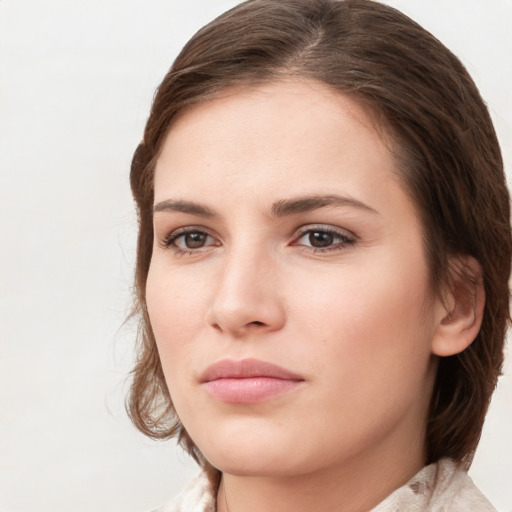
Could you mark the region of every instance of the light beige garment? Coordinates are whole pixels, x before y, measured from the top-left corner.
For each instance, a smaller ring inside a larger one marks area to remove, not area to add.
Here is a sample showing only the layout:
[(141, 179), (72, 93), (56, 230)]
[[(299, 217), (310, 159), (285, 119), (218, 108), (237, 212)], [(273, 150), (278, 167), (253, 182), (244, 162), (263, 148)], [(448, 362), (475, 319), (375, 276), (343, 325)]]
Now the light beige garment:
[[(395, 491), (369, 512), (498, 512), (477, 488), (466, 472), (450, 459), (443, 459), (424, 468), (418, 473), (406, 484)], [(201, 474), (187, 486), (182, 493), (169, 503), (152, 512), (216, 512), (215, 496), (208, 479), (205, 474)]]
[(396, 490), (377, 506), (369, 512), (497, 512), (496, 510), (474, 484), (468, 473), (450, 459), (441, 459), (441, 460), (424, 468), (411, 479), (408, 483)]

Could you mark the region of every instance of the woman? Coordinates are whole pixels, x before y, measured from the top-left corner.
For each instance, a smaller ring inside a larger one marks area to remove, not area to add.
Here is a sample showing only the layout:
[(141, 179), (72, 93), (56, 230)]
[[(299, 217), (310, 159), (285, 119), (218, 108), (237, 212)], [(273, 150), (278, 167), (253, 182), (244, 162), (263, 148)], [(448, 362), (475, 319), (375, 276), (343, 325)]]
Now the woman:
[(175, 436), (204, 469), (202, 476), (163, 510), (236, 512), (241, 511), (494, 510), (465, 474), (477, 445), (488, 404), (501, 368), (508, 310), (511, 245), (508, 196), (499, 148), (489, 116), (478, 91), (460, 62), (430, 34), (399, 12), (369, 0), (253, 0), (237, 6), (202, 29), (187, 44), (158, 89), (144, 135), (132, 162), (131, 182), (140, 220), (136, 277), (137, 304), (141, 319), (140, 347), (128, 406), (138, 429), (157, 439)]

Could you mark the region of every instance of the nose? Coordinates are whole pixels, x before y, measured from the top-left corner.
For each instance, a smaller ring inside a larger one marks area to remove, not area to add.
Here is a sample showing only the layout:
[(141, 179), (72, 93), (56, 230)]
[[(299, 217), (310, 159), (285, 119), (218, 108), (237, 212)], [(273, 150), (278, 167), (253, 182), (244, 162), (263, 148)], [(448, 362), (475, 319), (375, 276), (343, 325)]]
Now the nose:
[(233, 250), (223, 263), (222, 268), (219, 272), (218, 282), (211, 305), (207, 313), (207, 322), (216, 329), (226, 334), (239, 338), (250, 334), (271, 332), (281, 329), (285, 323), (285, 311), (281, 294), (278, 264), (272, 256), (261, 251)]

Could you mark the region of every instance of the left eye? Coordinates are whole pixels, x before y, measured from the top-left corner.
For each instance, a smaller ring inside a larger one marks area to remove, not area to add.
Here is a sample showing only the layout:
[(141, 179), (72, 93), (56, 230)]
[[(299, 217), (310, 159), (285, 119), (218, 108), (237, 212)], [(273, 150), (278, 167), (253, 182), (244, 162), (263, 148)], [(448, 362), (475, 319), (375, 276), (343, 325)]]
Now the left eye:
[(355, 238), (343, 233), (340, 233), (332, 230), (315, 228), (303, 232), (294, 244), (318, 249), (326, 249), (349, 245), (355, 243)]

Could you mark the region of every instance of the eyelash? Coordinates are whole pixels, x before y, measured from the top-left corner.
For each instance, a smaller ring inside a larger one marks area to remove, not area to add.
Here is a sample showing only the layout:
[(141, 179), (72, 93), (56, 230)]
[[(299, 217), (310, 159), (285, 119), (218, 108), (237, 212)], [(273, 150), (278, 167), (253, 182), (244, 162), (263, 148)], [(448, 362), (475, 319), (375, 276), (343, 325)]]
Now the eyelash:
[[(309, 225), (302, 228), (294, 235), (294, 240), (291, 245), (300, 247), (302, 251), (315, 254), (322, 253), (327, 253), (333, 251), (341, 251), (355, 244), (358, 240), (355, 236), (344, 231), (321, 225), (313, 226)], [(179, 239), (189, 235), (198, 235), (215, 240), (215, 238), (202, 228), (191, 226), (182, 228), (172, 232), (162, 240), (161, 245), (164, 249), (170, 249), (177, 255), (194, 255), (209, 249), (211, 247), (217, 247), (221, 243), (214, 243), (196, 248), (189, 248), (185, 249), (177, 246), (176, 243)], [(307, 235), (318, 233), (330, 235), (339, 241), (326, 247), (318, 247), (310, 246), (298, 243), (298, 241)]]
[(205, 236), (215, 240), (213, 236), (203, 229), (199, 227), (190, 226), (190, 227), (181, 228), (172, 232), (163, 239), (161, 245), (164, 248), (171, 249), (176, 255), (193, 255), (212, 246), (217, 246), (221, 244), (212, 244), (208, 246), (205, 246), (194, 249), (192, 248), (184, 249), (177, 246), (176, 243), (180, 238), (184, 238), (186, 236), (195, 234)]
[[(331, 252), (332, 251), (341, 251), (353, 245), (357, 242), (357, 238), (352, 234), (348, 234), (346, 231), (322, 225), (313, 226), (309, 225), (301, 229), (295, 238), (295, 240), (292, 245), (302, 246), (300, 249), (314, 254)], [(314, 233), (319, 233), (331, 235), (333, 238), (337, 238), (339, 241), (327, 247), (319, 247), (307, 246), (302, 244), (298, 244), (297, 241), (309, 234), (310, 236)]]

